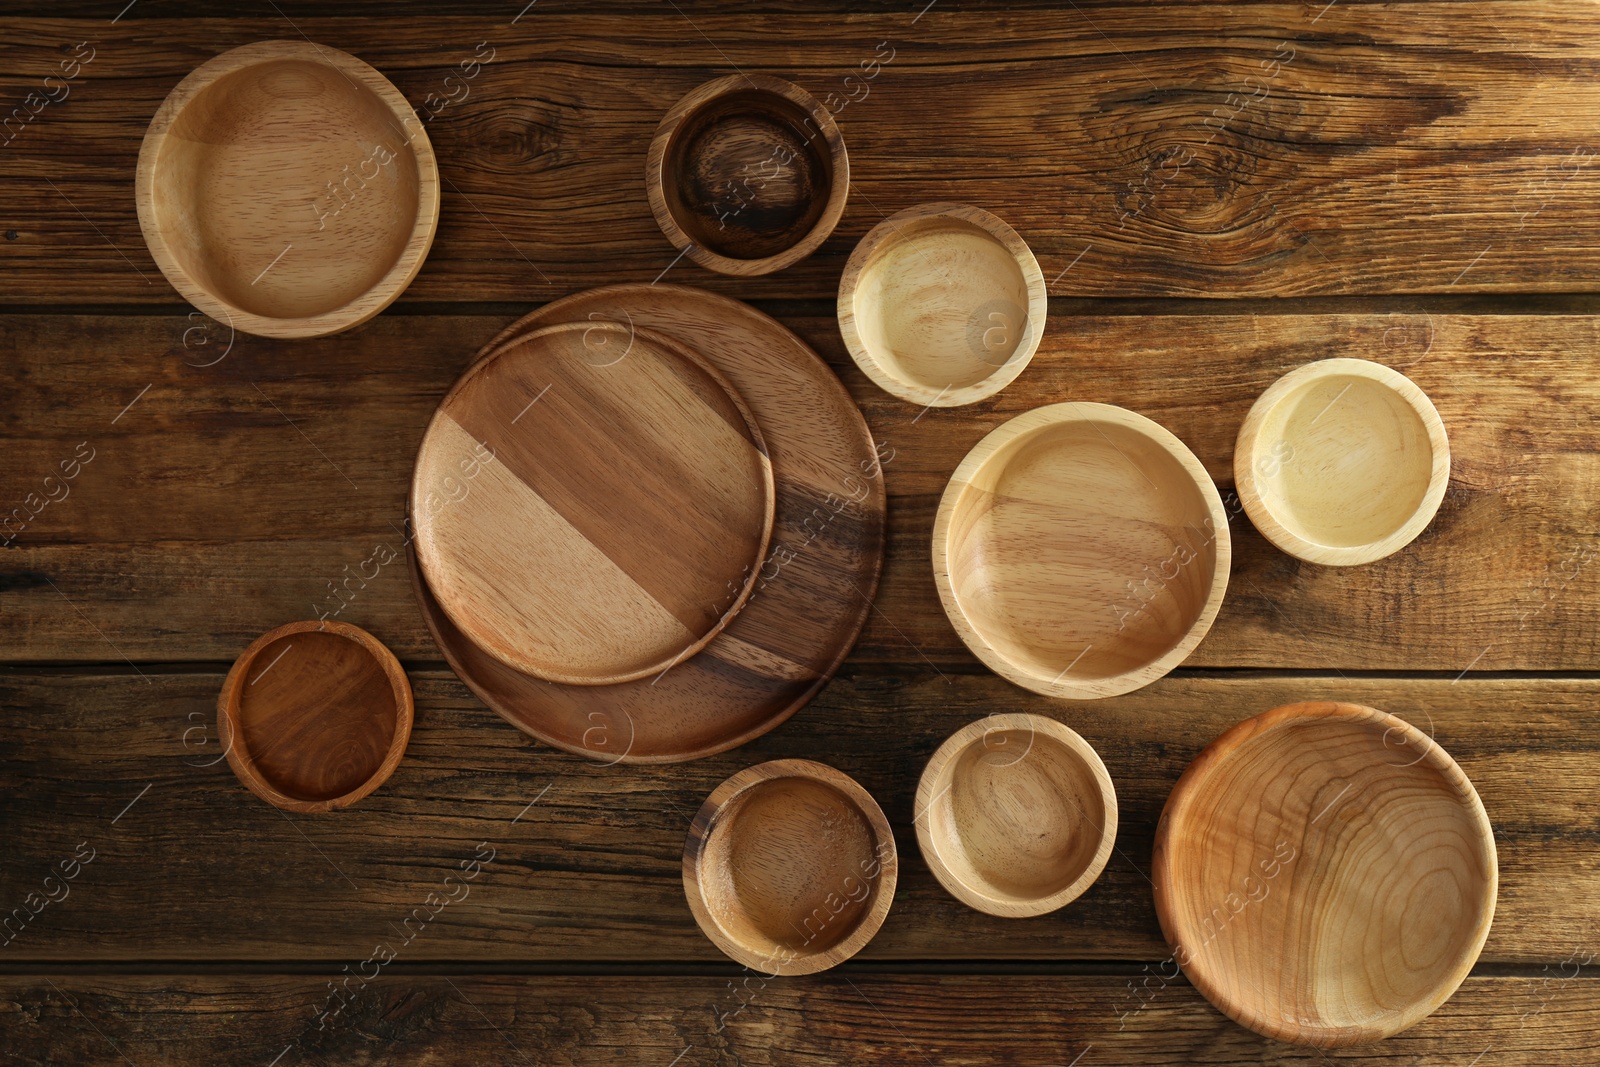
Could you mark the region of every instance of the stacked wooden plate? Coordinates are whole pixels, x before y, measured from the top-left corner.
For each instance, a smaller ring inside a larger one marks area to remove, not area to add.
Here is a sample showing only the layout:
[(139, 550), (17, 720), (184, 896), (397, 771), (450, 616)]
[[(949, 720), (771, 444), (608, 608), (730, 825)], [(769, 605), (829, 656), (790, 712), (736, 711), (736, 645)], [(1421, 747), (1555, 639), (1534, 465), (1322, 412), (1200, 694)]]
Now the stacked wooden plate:
[(672, 762), (724, 751), (776, 726), (811, 698), (842, 661), (866, 620), (882, 560), (885, 496), (874, 443), (858, 409), (827, 365), (787, 328), (740, 302), (689, 287), (622, 284), (577, 294), (520, 319), (489, 344), (446, 396), (422, 440), (410, 494), (414, 585), (430, 630), (453, 669), (480, 699), (516, 726), (556, 747), (610, 762)]

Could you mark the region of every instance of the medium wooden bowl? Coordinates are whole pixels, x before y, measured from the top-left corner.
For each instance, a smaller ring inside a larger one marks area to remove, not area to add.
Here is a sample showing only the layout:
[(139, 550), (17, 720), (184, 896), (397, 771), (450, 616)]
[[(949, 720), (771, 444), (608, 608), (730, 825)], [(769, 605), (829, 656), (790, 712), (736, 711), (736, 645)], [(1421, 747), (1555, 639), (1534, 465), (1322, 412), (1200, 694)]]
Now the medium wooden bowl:
[(409, 500), (418, 562), (442, 609), (469, 640), (508, 666), (544, 681), (575, 685), (610, 685), (660, 674), (705, 646), (739, 610), (754, 589), (772, 530), (775, 496), (772, 467), (754, 418), (730, 383), (708, 361), (667, 336), (613, 322), (581, 321), (547, 326), (517, 336), (466, 371), (441, 402), (419, 448)]
[(413, 697), (406, 675), (393, 654), (372, 635), (354, 625), (333, 620), (296, 622), (276, 628), (255, 640), (235, 662), (225, 680), (218, 702), (219, 733), (233, 773), (253, 792), (279, 808), (314, 814), (348, 807), (370, 794), (388, 779), (405, 753), (413, 723)]
[(1235, 482), (1244, 508), (1257, 529), (1279, 549), (1311, 563), (1341, 566), (1368, 563), (1392, 554), (1415, 539), (1435, 516), (1446, 490), (1451, 465), (1444, 422), (1425, 394), (1407, 377), (1381, 364), (1350, 358), (1335, 358), (1305, 365), (1281, 377), (1252, 405), (1238, 436), (1234, 458)]
[(916, 829), (922, 855), (941, 884), (958, 899), (977, 910), (1002, 917), (1031, 917), (1051, 912), (1075, 900), (1097, 879), (1111, 855), (1117, 833), (1118, 809), (1112, 781), (1100, 757), (1084, 739), (1063, 724), (1038, 714), (997, 714), (969, 724), (944, 741), (922, 772), (916, 799)]
[(1491, 926), (1497, 890), (1497, 862), (1492, 826), (1472, 785), (1455, 762), (1430, 738), (1395, 716), (1354, 704), (1322, 702), (1284, 706), (1238, 724), (1212, 743), (1185, 771), (1166, 804), (1157, 829), (1153, 875), (1157, 912), (1176, 961), (1199, 990), (1229, 1017), (1259, 1033), (1279, 1040), (1326, 1047), (1376, 1041), (1414, 1025), (1448, 999), (1476, 961)]
[(1177, 437), (1142, 415), (1110, 405), (1074, 402), (1038, 407), (999, 426), (975, 446), (955, 471), (941, 499), (933, 531), (933, 571), (943, 606), (960, 637), (983, 662), (1014, 683), (1048, 696), (1083, 699), (1121, 694), (1148, 684), (1182, 662), (1208, 632), (1226, 591), (1231, 555), (1228, 524), (1219, 493), (1199, 461)]
[(689, 906), (704, 934), (728, 956), (746, 966), (771, 975), (804, 975), (827, 969), (855, 955), (879, 930), (891, 905), (897, 881), (897, 853), (891, 829), (880, 807), (858, 783), (835, 769), (812, 761), (789, 759), (752, 766), (724, 781), (706, 800), (692, 822), (684, 850), (683, 879)]
[(854, 361), (879, 387), (906, 401), (932, 407), (954, 407), (985, 399), (1011, 383), (1028, 365), (1039, 345), (1046, 319), (1047, 297), (1044, 278), (1030, 248), (1008, 224), (982, 208), (953, 203), (931, 203), (903, 210), (876, 225), (854, 249), (842, 274), (836, 310), (844, 342)]
[(161, 104), (144, 137), (137, 168), (136, 199), (141, 228), (153, 258), (174, 288), (205, 314), (247, 333), (282, 338), (317, 337), (350, 328), (376, 315), (400, 295), (418, 272), (431, 245), (439, 212), (439, 178), (430, 139), (402, 94), (375, 69), (345, 52), (306, 41), (273, 40), (247, 45), (215, 56), (185, 77)]
[(755, 277), (783, 269), (810, 255), (830, 235), (843, 214), (849, 188), (849, 164), (843, 138), (830, 112), (801, 88), (776, 76), (735, 74), (704, 83), (677, 102), (664, 117), (651, 144), (646, 165), (647, 196), (659, 226), (672, 244), (699, 265), (724, 274)]

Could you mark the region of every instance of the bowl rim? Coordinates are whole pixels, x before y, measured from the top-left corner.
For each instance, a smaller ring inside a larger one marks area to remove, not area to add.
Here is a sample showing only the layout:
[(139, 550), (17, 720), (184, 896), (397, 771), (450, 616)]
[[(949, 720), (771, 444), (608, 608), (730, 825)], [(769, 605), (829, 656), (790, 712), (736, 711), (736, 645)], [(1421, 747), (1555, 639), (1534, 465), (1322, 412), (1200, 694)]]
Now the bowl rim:
[[(1442, 418), (1426, 393), (1407, 376), (1381, 363), (1358, 358), (1339, 357), (1306, 363), (1282, 375), (1260, 395), (1247, 413), (1236, 440), (1233, 463), (1235, 487), (1243, 507), (1255, 527), (1272, 544), (1289, 555), (1311, 563), (1330, 566), (1352, 566), (1373, 562), (1395, 553), (1416, 539), (1435, 518), (1448, 486), (1451, 459), (1447, 433)], [(1262, 497), (1255, 470), (1257, 454), (1266, 443), (1261, 437), (1274, 410), (1289, 397), (1317, 379), (1339, 376), (1361, 377), (1385, 387), (1402, 399), (1421, 421), (1433, 452), (1428, 484), (1422, 498), (1408, 519), (1388, 535), (1359, 546), (1329, 546), (1309, 539), (1285, 526)]]
[[(830, 110), (797, 84), (772, 75), (735, 73), (704, 82), (673, 103), (658, 125), (647, 152), (645, 173), (647, 198), (657, 224), (672, 245), (702, 267), (725, 275), (753, 277), (772, 273), (792, 265), (812, 254), (833, 232), (844, 213), (850, 187), (849, 159), (843, 136)], [(671, 146), (690, 117), (719, 98), (749, 91), (781, 98), (807, 114), (820, 132), (830, 157), (832, 178), (822, 212), (811, 228), (796, 243), (770, 256), (748, 259), (726, 256), (709, 250), (694, 241), (672, 213), (666, 193), (665, 163)]]
[[(881, 389), (900, 399), (929, 408), (961, 407), (987, 398), (1008, 386), (1027, 368), (1042, 341), (1048, 310), (1048, 294), (1042, 271), (1032, 250), (1016, 230), (994, 213), (972, 204), (937, 200), (908, 207), (882, 220), (861, 239), (849, 256), (841, 276), (835, 310), (844, 344), (856, 365)], [(907, 223), (934, 218), (952, 218), (974, 225), (1004, 247), (1014, 257), (1028, 289), (1027, 336), (1008, 359), (980, 381), (957, 389), (934, 390), (891, 373), (863, 339), (854, 307), (856, 291), (868, 263), (880, 249), (896, 241)]]
[[(1113, 782), (1098, 752), (1081, 735), (1057, 720), (1035, 713), (996, 713), (968, 724), (946, 738), (925, 766), (916, 791), (914, 823), (921, 855), (940, 884), (961, 902), (981, 912), (1005, 918), (1024, 918), (1048, 914), (1076, 900), (1100, 877), (1112, 854), (1118, 829), (1118, 804)], [(934, 791), (964, 753), (995, 731), (1025, 730), (1045, 736), (1062, 745), (1080, 767), (1086, 769), (1098, 787), (1105, 816), (1095, 853), (1086, 867), (1068, 886), (1049, 894), (1027, 900), (997, 897), (960, 879), (947, 864), (935, 840), (933, 812), (937, 800), (949, 787)]]
[[(398, 299), (418, 274), (432, 246), (440, 210), (440, 179), (434, 150), (424, 127), (402, 93), (378, 70), (345, 51), (304, 40), (273, 39), (255, 42), (219, 53), (190, 71), (165, 97), (147, 128), (140, 146), (135, 179), (135, 198), (140, 227), (147, 246), (161, 272), (182, 297), (209, 317), (234, 329), (257, 336), (287, 339), (319, 337), (346, 330), (368, 321)], [(291, 317), (266, 316), (244, 310), (212, 292), (190, 274), (169, 244), (156, 209), (156, 186), (164, 147), (174, 124), (187, 106), (223, 78), (253, 66), (284, 60), (297, 60), (331, 68), (381, 99), (403, 133), (415, 127), (400, 149), (410, 148), (418, 170), (417, 210), (409, 236), (398, 258), (375, 284), (340, 307), (316, 315)]]
[[(799, 976), (826, 970), (854, 956), (878, 933), (891, 907), (898, 882), (898, 853), (892, 829), (879, 804), (855, 779), (826, 764), (804, 759), (779, 759), (744, 768), (718, 785), (695, 813), (687, 835), (682, 858), (682, 883), (689, 907), (702, 932), (722, 952), (742, 965), (769, 976)], [(753, 789), (784, 778), (799, 778), (833, 788), (855, 807), (871, 827), (879, 870), (872, 902), (846, 937), (826, 948), (782, 959), (750, 949), (731, 936), (717, 920), (706, 896), (700, 873), (711, 837), (723, 823), (724, 816), (736, 800)]]
[[(1231, 537), (1226, 510), (1216, 485), (1194, 453), (1169, 430), (1144, 415), (1118, 406), (1088, 401), (1070, 401), (1033, 408), (1001, 424), (973, 446), (950, 477), (937, 508), (932, 538), (932, 558), (935, 583), (948, 619), (968, 648), (987, 666), (1014, 684), (1049, 697), (1080, 700), (1120, 695), (1140, 688), (1169, 673), (1191, 654), (1208, 633), (1220, 609), (1228, 584), (1231, 565)], [(973, 478), (1011, 441), (1054, 425), (1076, 422), (1111, 424), (1143, 434), (1175, 459), (1189, 476), (1204, 501), (1212, 531), (1216, 558), (1205, 603), (1181, 639), (1161, 656), (1137, 668), (1098, 679), (1072, 679), (1064, 674), (1048, 682), (1018, 667), (991, 644), (981, 628), (972, 623), (955, 592), (949, 564), (949, 534), (955, 511), (968, 491)]]
[[(1432, 1013), (1453, 995), (1480, 956), (1491, 926), (1498, 896), (1498, 860), (1493, 828), (1477, 791), (1457, 762), (1431, 737), (1394, 714), (1351, 702), (1327, 700), (1300, 702), (1276, 707), (1235, 724), (1206, 746), (1181, 774), (1159, 816), (1153, 847), (1151, 879), (1158, 918), (1164, 939), (1189, 981), (1219, 1010), (1241, 1025), (1267, 1037), (1286, 1042), (1332, 1047), (1377, 1041), (1407, 1029)], [(1383, 729), (1386, 740), (1392, 732), (1403, 737), (1402, 747), (1415, 746), (1420, 755), (1408, 767), (1424, 762), (1452, 787), (1478, 830), (1477, 841), (1488, 859), (1488, 875), (1478, 899), (1478, 921), (1469, 939), (1471, 948), (1454, 971), (1431, 994), (1381, 1023), (1337, 1027), (1325, 1026), (1309, 1032), (1305, 1024), (1276, 1023), (1226, 996), (1204, 968), (1197, 972), (1176, 957), (1181, 954), (1188, 958), (1181, 932), (1173, 927), (1172, 848), (1173, 827), (1188, 816), (1204, 783), (1252, 740), (1290, 724), (1326, 718), (1342, 719)]]
[[(414, 702), (409, 680), (393, 652), (369, 632), (350, 623), (332, 619), (299, 621), (281, 625), (257, 637), (236, 659), (224, 681), (217, 702), (219, 735), (229, 764), (237, 777), (250, 791), (278, 808), (304, 814), (322, 813), (346, 808), (365, 798), (386, 782), (401, 760), (408, 745), (414, 722)], [(285, 637), (313, 631), (345, 638), (363, 650), (379, 665), (391, 687), (395, 708), (395, 728), (388, 751), (377, 768), (364, 782), (339, 797), (313, 801), (284, 793), (262, 774), (244, 747), (242, 721), (242, 691), (246, 674), (261, 651)]]

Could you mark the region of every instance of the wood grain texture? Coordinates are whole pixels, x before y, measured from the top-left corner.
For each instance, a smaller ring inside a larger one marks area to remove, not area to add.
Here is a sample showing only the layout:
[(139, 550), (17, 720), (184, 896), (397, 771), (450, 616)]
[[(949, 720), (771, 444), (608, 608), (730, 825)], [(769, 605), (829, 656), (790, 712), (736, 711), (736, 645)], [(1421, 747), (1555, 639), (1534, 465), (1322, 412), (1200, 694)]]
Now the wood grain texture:
[[(503, 12), (485, 18), (315, 19), (312, 37), (381, 69), (424, 114), (438, 154), (452, 161), (437, 240), (408, 300), (547, 298), (600, 283), (653, 280), (676, 257), (650, 212), (639, 174), (658, 120), (686, 91), (729, 68), (783, 74), (834, 109), (853, 156), (851, 211), (816, 256), (775, 278), (731, 281), (694, 270), (688, 280), (745, 296), (831, 297), (847, 252), (873, 224), (903, 207), (940, 198), (981, 204), (1007, 219), (1032, 245), (1054, 294), (1221, 296), (1399, 292), (1588, 291), (1600, 269), (1600, 240), (1586, 214), (1600, 186), (1588, 117), (1600, 102), (1600, 31), (1578, 2), (1126, 5), (1060, 10), (877, 12), (841, 20), (835, 12), (765, 19), (734, 15), (538, 15), (534, 33)], [(186, 71), (226, 48), (286, 34), (283, 18), (226, 20), (130, 19), (94, 28), (96, 55), (63, 101), (34, 114), (26, 101), (86, 29), (68, 19), (10, 19), (4, 98), (22, 109), (0, 163), (0, 196), (14, 240), (0, 243), (7, 302), (172, 300), (144, 252), (128, 194), (141, 132), (164, 96)], [(483, 40), (496, 52), (469, 82), (459, 66)]]
[[(69, 674), (27, 671), (0, 676), (0, 707), (31, 709), (0, 722), (0, 802), (16, 822), (0, 877), (0, 919), (6, 918), (83, 841), (99, 852), (62, 903), (48, 905), (3, 949), (8, 962), (76, 960), (315, 960), (357, 964), (418, 909), (406, 961), (722, 960), (697, 928), (683, 896), (680, 856), (693, 813), (720, 782), (744, 767), (776, 758), (824, 758), (872, 793), (894, 828), (902, 864), (893, 909), (861, 960), (1164, 960), (1170, 953), (1159, 931), (1148, 875), (1157, 815), (1184, 768), (1208, 741), (1251, 714), (1303, 699), (1336, 698), (1383, 708), (1427, 729), (1473, 779), (1497, 832), (1502, 893), (1483, 962), (1543, 965), (1585, 949), (1599, 953), (1600, 887), (1589, 769), (1600, 755), (1600, 681), (1466, 677), (1460, 681), (1218, 674), (1174, 675), (1129, 696), (1068, 706), (1019, 690), (990, 674), (958, 675), (853, 665), (788, 724), (734, 751), (681, 765), (614, 767), (550, 751), (503, 723), (444, 671), (412, 672), (418, 715), (407, 755), (384, 787), (351, 809), (322, 817), (285, 816), (237, 786), (211, 725), (221, 673)], [(1118, 843), (1102, 875), (1073, 905), (1034, 921), (980, 914), (947, 894), (920, 859), (912, 825), (919, 772), (942, 741), (957, 729), (996, 710), (1058, 717), (1097, 749), (1117, 787)], [(464, 899), (439, 907), (481, 845), (494, 854)]]

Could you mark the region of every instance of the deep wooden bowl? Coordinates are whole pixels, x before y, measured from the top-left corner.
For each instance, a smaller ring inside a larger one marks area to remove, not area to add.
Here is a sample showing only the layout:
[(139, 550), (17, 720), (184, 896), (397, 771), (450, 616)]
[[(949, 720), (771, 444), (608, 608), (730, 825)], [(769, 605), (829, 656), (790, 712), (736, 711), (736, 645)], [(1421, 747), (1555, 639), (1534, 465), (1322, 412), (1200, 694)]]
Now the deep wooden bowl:
[(399, 296), (417, 274), (431, 245), (439, 212), (439, 182), (434, 153), (420, 121), (399, 91), (375, 69), (345, 52), (306, 41), (276, 40), (247, 45), (215, 56), (182, 79), (160, 106), (145, 135), (138, 162), (135, 191), (140, 224), (151, 254), (170, 283), (203, 313), (247, 333), (282, 338), (316, 337), (347, 329), (374, 316)]
[(760, 572), (773, 525), (775, 488), (771, 463), (752, 413), (714, 365), (665, 335), (614, 322), (580, 321), (547, 326), (517, 336), (466, 371), (441, 402), (419, 448), (409, 500), (417, 559), (432, 593), (456, 627), (481, 649), (518, 671), (546, 681), (572, 685), (610, 685), (660, 674), (705, 646), (748, 600)]
[(1142, 415), (1110, 405), (1074, 402), (1038, 407), (999, 426), (975, 446), (955, 471), (941, 499), (933, 531), (933, 571), (943, 606), (960, 637), (985, 664), (1016, 684), (1048, 696), (1081, 699), (1118, 695), (1148, 684), (1182, 662), (1207, 633), (1225, 595), (1231, 556), (1228, 524), (1219, 493), (1200, 462), (1177, 437)]
[(1082, 737), (1061, 723), (1037, 714), (996, 714), (961, 728), (941, 745), (923, 771), (916, 796), (916, 830), (923, 857), (941, 884), (956, 898), (981, 912), (1004, 917), (1030, 917), (1052, 912), (1076, 899), (1099, 877), (1111, 854), (1117, 833), (1118, 811), (1113, 783), (1100, 757)]
[(879, 387), (904, 400), (931, 407), (955, 407), (988, 398), (1010, 383), (1025, 369), (1037, 349), (1045, 325), (1047, 297), (1043, 275), (1030, 248), (1010, 226), (989, 211), (963, 204), (931, 203), (902, 210), (875, 226), (853, 250), (841, 278), (836, 310), (844, 343), (856, 363)]
[(1337, 358), (1308, 364), (1286, 374), (1265, 391), (1250, 410), (1237, 438), (1234, 462), (1236, 486), (1244, 508), (1258, 530), (1281, 550), (1308, 562), (1336, 566), (1363, 564), (1388, 556), (1413, 541), (1433, 519), (1443, 499), (1449, 477), (1450, 455), (1445, 427), (1431, 401), (1409, 378), (1383, 365), (1359, 359)]
[(831, 233), (843, 214), (849, 189), (849, 164), (843, 138), (830, 112), (802, 88), (773, 76), (734, 74), (705, 83), (678, 101), (665, 115), (649, 148), (646, 169), (647, 196), (658, 224), (671, 243), (701, 266), (728, 275), (757, 276), (780, 270), (810, 255)]
[(251, 791), (279, 808), (314, 814), (349, 807), (385, 783), (400, 761), (409, 741), (413, 720), (413, 695), (404, 671), (392, 653), (367, 631), (343, 622), (311, 620), (284, 625), (259, 637), (236, 660), (225, 680), (218, 702), (219, 732), (231, 769)]
[(771, 761), (738, 772), (713, 791), (692, 821), (683, 856), (683, 884), (690, 908), (704, 934), (727, 955), (744, 965), (770, 975), (803, 975), (825, 970), (853, 956), (877, 933), (890, 909), (897, 881), (898, 863), (893, 835), (881, 808), (857, 782), (833, 768), (808, 760)]
[(1157, 829), (1153, 875), (1158, 916), (1175, 960), (1198, 989), (1227, 1015), (1258, 1033), (1284, 1041), (1327, 1047), (1376, 1041), (1410, 1027), (1440, 1006), (1463, 981), (1483, 947), (1493, 915), (1497, 890), (1497, 859), (1492, 827), (1476, 792), (1457, 764), (1433, 740), (1394, 715), (1352, 704), (1321, 702), (1280, 707), (1235, 726), (1206, 748), (1181, 777), (1165, 806)]

